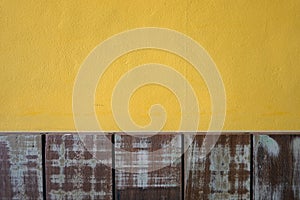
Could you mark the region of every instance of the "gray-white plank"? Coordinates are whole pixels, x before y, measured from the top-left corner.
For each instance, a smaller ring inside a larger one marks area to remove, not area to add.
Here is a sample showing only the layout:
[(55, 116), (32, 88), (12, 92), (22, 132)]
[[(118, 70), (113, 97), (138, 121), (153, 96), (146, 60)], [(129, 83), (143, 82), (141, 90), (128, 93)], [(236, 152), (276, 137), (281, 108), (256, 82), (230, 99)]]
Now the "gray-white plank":
[(18, 200), (23, 199), (43, 199), (42, 172), (42, 158), (41, 135), (31, 135), (19, 133), (18, 135), (8, 133), (8, 134), (0, 136), (0, 199), (14, 199)]

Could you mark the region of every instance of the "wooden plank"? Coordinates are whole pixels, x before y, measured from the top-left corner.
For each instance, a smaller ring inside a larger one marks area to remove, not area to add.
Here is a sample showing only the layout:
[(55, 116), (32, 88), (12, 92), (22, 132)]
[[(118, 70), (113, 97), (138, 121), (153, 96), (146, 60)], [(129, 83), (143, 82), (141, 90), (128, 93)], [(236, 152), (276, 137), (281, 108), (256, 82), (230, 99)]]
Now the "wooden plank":
[(41, 135), (24, 135), (8, 134), (6, 135), (1, 135), (0, 138), (0, 199), (43, 199), (42, 172), (42, 160), (41, 139)]
[(116, 200), (154, 200), (170, 200), (168, 199), (177, 200), (181, 199), (181, 135), (170, 134), (158, 135), (148, 137), (140, 135), (134, 137), (129, 135), (119, 134), (115, 134), (115, 146), (116, 184)]
[(286, 135), (258, 135), (254, 136), (253, 141), (254, 146), (253, 151), (254, 158), (253, 159), (253, 166), (254, 170), (253, 175), (254, 179), (253, 183), (254, 193), (254, 199), (259, 200), (266, 200), (270, 199), (274, 200), (279, 199), (287, 199), (291, 200), (296, 199), (300, 200), (300, 136), (292, 135), (288, 135), (284, 133)]
[[(64, 134), (60, 135), (56, 134), (51, 134), (46, 136), (46, 173), (47, 199), (103, 199), (108, 200), (112, 199), (112, 172), (111, 168), (112, 158), (112, 146), (111, 142), (107, 140), (106, 136), (93, 134), (80, 135), (76, 134)], [(107, 136), (110, 140), (112, 136)]]
[(185, 200), (204, 199), (250, 199), (250, 135), (221, 135), (213, 149), (207, 154), (205, 147), (202, 145), (205, 135), (196, 135), (192, 143), (185, 154)]

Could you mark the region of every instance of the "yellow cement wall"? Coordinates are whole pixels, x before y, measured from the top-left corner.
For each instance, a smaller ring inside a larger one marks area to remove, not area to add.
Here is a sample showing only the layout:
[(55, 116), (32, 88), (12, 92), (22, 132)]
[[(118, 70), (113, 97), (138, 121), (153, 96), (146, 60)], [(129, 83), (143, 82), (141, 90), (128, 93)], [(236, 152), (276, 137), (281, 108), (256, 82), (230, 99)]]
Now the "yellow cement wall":
[[(96, 1), (48, 1), (40, 0), (32, 1), (0, 0), (0, 7), (0, 86), (0, 130), (75, 130), (72, 113), (72, 95), (73, 85), (81, 63), (96, 45), (114, 34), (127, 30), (140, 27), (162, 27), (176, 30), (190, 36), (202, 45), (209, 53), (217, 65), (225, 85), (227, 98), (227, 112), (224, 130), (300, 130), (300, 0), (274, 1), (249, 0), (233, 1), (229, 0), (205, 1), (192, 0), (188, 1), (118, 1), (114, 0)], [(210, 112), (210, 103), (206, 88), (201, 77), (195, 74), (192, 67), (188, 67), (184, 61), (172, 54), (155, 50), (144, 50), (127, 54), (114, 62), (100, 82), (96, 96), (95, 107), (100, 122), (107, 129), (117, 129), (111, 114), (109, 95), (116, 80), (129, 69), (136, 65), (154, 61), (172, 66), (185, 75), (192, 85), (199, 88), (197, 95), (202, 106), (201, 115), (202, 119), (200, 129), (204, 129), (209, 120)], [(175, 96), (165, 88), (152, 85), (141, 88), (133, 95), (130, 106), (132, 116), (138, 124), (146, 124), (150, 121), (146, 112), (151, 104), (159, 102), (164, 105), (169, 115), (165, 130), (172, 130), (177, 128), (181, 113)]]

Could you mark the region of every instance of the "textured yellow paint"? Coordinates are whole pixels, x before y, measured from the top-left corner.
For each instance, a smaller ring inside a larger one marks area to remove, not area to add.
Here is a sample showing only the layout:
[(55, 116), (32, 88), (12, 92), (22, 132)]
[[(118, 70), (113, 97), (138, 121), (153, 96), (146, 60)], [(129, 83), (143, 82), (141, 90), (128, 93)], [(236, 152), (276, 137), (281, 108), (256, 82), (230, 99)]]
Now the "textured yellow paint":
[[(300, 129), (300, 29), (300, 1), (264, 1), (258, 0), (250, 1), (212, 0), (200, 1), (195, 0), (185, 1), (77, 1), (31, 1), (0, 0), (0, 61), (1, 65), (0, 84), (0, 130), (75, 130), (72, 114), (72, 93), (74, 81), (80, 65), (93, 48), (111, 35), (134, 28), (143, 27), (163, 27), (176, 30), (188, 35), (201, 44), (209, 53), (217, 65), (224, 81), (227, 98), (227, 113), (224, 130), (293, 130)], [(118, 77), (137, 64), (143, 64), (152, 61), (169, 65), (186, 75), (193, 86), (199, 87), (198, 97), (200, 101), (202, 121), (200, 127), (204, 129), (207, 125), (210, 115), (210, 103), (206, 87), (202, 79), (193, 73), (192, 67), (174, 55), (164, 52), (146, 50), (128, 54), (115, 61), (100, 82), (96, 95), (95, 108), (100, 122), (106, 129), (116, 129), (109, 106), (111, 89)], [(148, 108), (151, 104), (159, 102), (166, 106), (169, 116), (165, 130), (172, 130), (178, 127), (180, 112), (176, 99), (171, 92), (158, 86), (147, 86), (141, 88), (133, 95), (130, 106), (132, 116), (138, 124), (149, 124)]]

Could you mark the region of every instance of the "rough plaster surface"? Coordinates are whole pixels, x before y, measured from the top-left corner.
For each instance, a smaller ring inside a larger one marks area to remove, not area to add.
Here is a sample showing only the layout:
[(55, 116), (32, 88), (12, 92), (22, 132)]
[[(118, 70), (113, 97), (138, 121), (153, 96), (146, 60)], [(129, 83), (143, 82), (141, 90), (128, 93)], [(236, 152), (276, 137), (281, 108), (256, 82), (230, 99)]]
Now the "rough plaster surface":
[[(112, 35), (133, 28), (149, 26), (170, 28), (187, 34), (201, 44), (209, 53), (218, 67), (226, 88), (227, 102), (227, 115), (224, 129), (229, 130), (299, 130), (300, 97), (299, 82), (300, 68), (299, 46), (300, 42), (300, 0), (284, 1), (224, 1), (195, 0), (177, 1), (119, 1), (115, 0), (95, 1), (37, 1), (29, 0), (24, 3), (13, 0), (0, 0), (0, 86), (0, 130), (75, 130), (72, 114), (72, 94), (74, 81), (80, 65), (95, 46)], [(185, 75), (195, 88), (201, 105), (201, 116), (203, 127), (209, 122), (210, 112), (209, 96), (203, 81), (189, 65), (176, 56), (165, 52), (150, 50), (130, 54), (116, 60), (99, 83), (99, 89), (96, 94), (95, 109), (105, 128), (112, 130), (118, 129), (113, 119), (110, 106), (111, 90), (120, 76), (137, 64), (156, 62), (170, 65)], [(137, 91), (132, 99), (131, 112), (134, 119), (141, 125), (149, 123), (148, 110), (150, 103), (160, 102), (165, 106), (169, 117), (165, 129), (172, 130), (177, 128), (180, 117), (180, 110), (174, 95), (162, 87), (147, 86)]]

